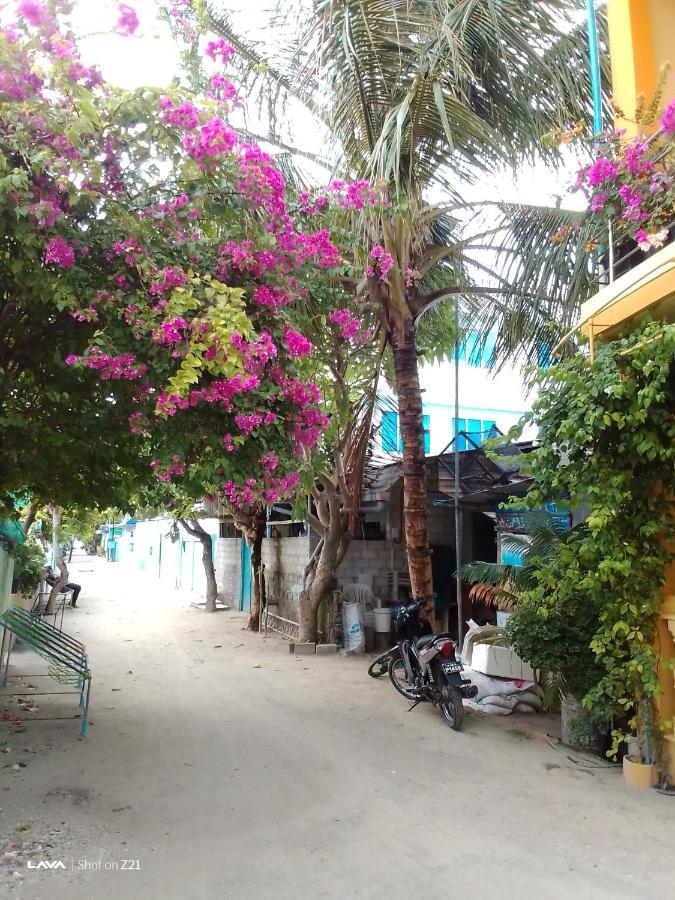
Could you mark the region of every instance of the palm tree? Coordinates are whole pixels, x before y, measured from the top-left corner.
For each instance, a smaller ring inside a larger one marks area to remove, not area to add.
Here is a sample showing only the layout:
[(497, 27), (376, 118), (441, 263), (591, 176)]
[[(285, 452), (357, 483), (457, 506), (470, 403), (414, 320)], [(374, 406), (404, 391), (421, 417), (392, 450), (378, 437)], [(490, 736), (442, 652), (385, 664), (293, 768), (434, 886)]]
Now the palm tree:
[(545, 514), (540, 516), (532, 515), (525, 534), (504, 534), (501, 539), (502, 547), (512, 553), (517, 553), (521, 559), (520, 565), (475, 561), (459, 567), (458, 574), (466, 582), (474, 582), (471, 592), (472, 598), (504, 611), (510, 611), (517, 602), (521, 593), (534, 587), (533, 573), (544, 563), (553, 559), (557, 555), (560, 542), (570, 530)]
[[(207, 5), (212, 25), (234, 43), (248, 64), (266, 61), (254, 69), (262, 93), (273, 87), (279, 99), (295, 98), (330, 130), (339, 175), (384, 181), (389, 186), (392, 208), (363, 216), (364, 251), (380, 244), (395, 263), (387, 278), (369, 277), (364, 288), (377, 307), (392, 352), (403, 448), (405, 538), (413, 595), (421, 599), (432, 595), (431, 561), (427, 528), (422, 403), (418, 374), (417, 335), (422, 316), (447, 297), (487, 329), (498, 326), (495, 363), (516, 352), (534, 355), (541, 344), (568, 330), (580, 302), (591, 292), (593, 271), (580, 247), (590, 237), (584, 216), (562, 210), (500, 203), (476, 203), (467, 198), (467, 188), (486, 174), (547, 153), (553, 165), (555, 153), (543, 150), (545, 135), (590, 121), (592, 104), (582, 0), (298, 0), (282, 4), (263, 50), (237, 35), (226, 13), (227, 0), (210, 0)], [(275, 116), (271, 104), (269, 140), (275, 139)], [(552, 244), (550, 235), (562, 226), (564, 239)]]

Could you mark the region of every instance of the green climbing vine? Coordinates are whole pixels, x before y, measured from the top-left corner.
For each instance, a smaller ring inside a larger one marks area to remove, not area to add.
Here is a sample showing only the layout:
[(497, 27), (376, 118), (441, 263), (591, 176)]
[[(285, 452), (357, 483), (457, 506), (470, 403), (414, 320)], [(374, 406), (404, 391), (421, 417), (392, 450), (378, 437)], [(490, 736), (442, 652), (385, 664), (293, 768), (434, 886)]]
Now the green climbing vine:
[[(532, 455), (529, 464), (534, 483), (527, 502), (535, 508), (552, 499), (565, 498), (572, 507), (586, 512), (585, 524), (574, 537), (576, 590), (570, 591), (569, 579), (546, 580), (546, 603), (540, 586), (520, 601), (534, 606), (546, 617), (554, 604), (565, 605), (572, 592), (582, 599), (587, 609), (597, 610), (589, 646), (595, 658), (593, 684), (585, 691), (581, 702), (592, 711), (658, 739), (659, 730), (653, 702), (660, 691), (654, 638), (666, 568), (673, 559), (675, 476), (675, 325), (651, 322), (626, 337), (600, 346), (593, 364), (580, 354), (539, 374), (539, 396), (528, 419), (538, 427), (540, 446)], [(624, 726), (613, 729), (611, 753), (615, 753), (625, 736)]]

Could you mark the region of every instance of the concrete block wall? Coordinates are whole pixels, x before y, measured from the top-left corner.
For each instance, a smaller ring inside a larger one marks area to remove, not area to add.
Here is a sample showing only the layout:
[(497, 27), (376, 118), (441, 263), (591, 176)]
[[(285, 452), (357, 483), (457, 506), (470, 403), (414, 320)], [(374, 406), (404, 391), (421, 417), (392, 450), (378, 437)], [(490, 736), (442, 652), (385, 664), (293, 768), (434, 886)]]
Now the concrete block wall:
[(277, 605), (278, 615), (297, 622), (299, 594), (302, 588), (302, 575), (310, 555), (310, 537), (306, 535), (297, 537), (267, 538), (263, 539), (262, 557), (265, 568), (266, 587), (268, 602)]
[(359, 583), (368, 585), (374, 594), (384, 602), (397, 601), (389, 596), (389, 577), (392, 567), (392, 547), (393, 551), (394, 568), (400, 570), (405, 569), (404, 549), (402, 543), (382, 540), (374, 540), (368, 541), (354, 540), (350, 544), (344, 559), (337, 573), (337, 580), (340, 586), (352, 583)]
[(242, 538), (219, 538), (217, 542), (216, 557), (216, 575), (219, 589), (225, 603), (231, 604), (235, 609), (239, 609), (241, 596), (241, 568)]

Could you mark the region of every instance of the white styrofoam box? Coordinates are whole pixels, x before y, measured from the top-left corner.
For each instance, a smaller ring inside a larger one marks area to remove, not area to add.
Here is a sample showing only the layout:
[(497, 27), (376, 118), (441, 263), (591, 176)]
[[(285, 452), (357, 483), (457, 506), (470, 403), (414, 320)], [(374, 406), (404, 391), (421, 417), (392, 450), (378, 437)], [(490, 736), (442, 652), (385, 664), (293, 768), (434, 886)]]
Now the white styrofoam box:
[(517, 656), (511, 648), (494, 645), (478, 643), (474, 645), (471, 660), (471, 667), (477, 671), (489, 676), (534, 681), (534, 673), (531, 667)]

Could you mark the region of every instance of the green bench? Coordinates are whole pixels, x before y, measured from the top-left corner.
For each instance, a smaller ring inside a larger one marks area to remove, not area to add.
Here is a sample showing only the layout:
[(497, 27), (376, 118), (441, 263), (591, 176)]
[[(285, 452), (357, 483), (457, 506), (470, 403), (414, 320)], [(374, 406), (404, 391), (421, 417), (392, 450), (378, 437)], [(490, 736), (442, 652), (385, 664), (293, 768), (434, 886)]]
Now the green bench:
[[(3, 629), (0, 647), (0, 669), (3, 673), (2, 686), (7, 689), (9, 678), (26, 677), (18, 675), (9, 676), (8, 671), (12, 646), (12, 634), (27, 647), (47, 661), (48, 667), (47, 675), (63, 685), (75, 685), (76, 691), (16, 692), (8, 696), (18, 695), (27, 696), (66, 693), (79, 693), (79, 705), (83, 710), (81, 722), (81, 735), (86, 737), (92, 676), (84, 644), (33, 614), (18, 606), (12, 606), (0, 615), (0, 623)], [(64, 717), (43, 717), (47, 719)]]

